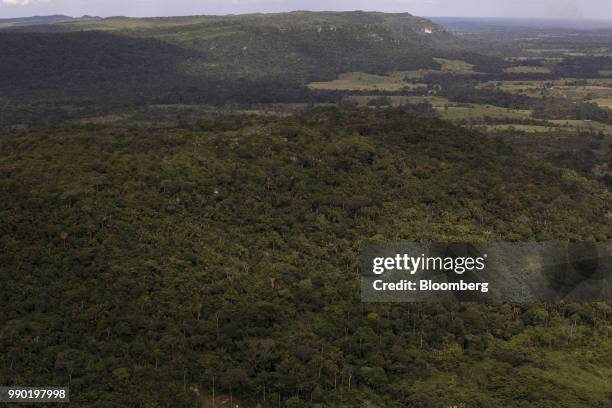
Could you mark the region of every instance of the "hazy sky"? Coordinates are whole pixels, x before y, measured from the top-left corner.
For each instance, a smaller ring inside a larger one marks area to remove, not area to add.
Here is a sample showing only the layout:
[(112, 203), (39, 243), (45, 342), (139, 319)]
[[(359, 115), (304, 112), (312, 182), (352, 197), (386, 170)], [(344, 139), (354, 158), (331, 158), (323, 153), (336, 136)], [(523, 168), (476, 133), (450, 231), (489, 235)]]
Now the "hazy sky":
[(224, 14), (302, 10), (374, 10), (394, 12), (408, 12), (423, 16), (446, 16), (556, 18), (612, 19), (612, 0), (309, 0), (117, 0), (0, 0), (0, 18), (55, 14), (63, 14), (78, 16), (85, 14), (103, 16), (121, 15), (134, 16), (153, 16), (211, 14)]

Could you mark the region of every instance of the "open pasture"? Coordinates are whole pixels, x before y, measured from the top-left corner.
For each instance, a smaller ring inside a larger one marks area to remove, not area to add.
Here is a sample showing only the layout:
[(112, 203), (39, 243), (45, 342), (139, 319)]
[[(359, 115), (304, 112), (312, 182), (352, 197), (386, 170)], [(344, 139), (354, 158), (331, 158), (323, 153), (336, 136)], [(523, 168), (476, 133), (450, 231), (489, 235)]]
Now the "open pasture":
[(399, 91), (403, 89), (416, 87), (417, 85), (404, 81), (403, 78), (398, 75), (383, 76), (359, 72), (340, 74), (339, 78), (335, 80), (326, 82), (315, 82), (308, 85), (311, 89), (326, 90), (353, 91), (375, 90), (384, 91)]

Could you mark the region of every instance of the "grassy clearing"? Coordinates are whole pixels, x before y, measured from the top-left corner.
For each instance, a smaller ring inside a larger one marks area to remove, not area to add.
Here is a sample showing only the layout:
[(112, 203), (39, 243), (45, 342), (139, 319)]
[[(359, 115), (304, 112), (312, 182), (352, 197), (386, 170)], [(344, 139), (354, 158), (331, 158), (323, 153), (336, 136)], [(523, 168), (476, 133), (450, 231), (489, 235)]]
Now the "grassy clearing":
[(443, 97), (427, 96), (409, 96), (404, 98), (407, 103), (416, 104), (426, 102), (430, 103), (434, 108), (440, 108), (451, 103), (449, 99)]
[(612, 133), (612, 125), (608, 125), (603, 123), (591, 121), (581, 120), (564, 120), (550, 120), (550, 122), (555, 124), (563, 128), (567, 128), (572, 129), (579, 131), (593, 131), (597, 132), (601, 131), (607, 133)]
[(509, 109), (490, 105), (485, 105), (461, 103), (455, 103), (450, 101), (446, 98), (438, 97), (426, 97), (413, 96), (404, 98), (404, 102), (411, 103), (416, 103), (429, 102), (443, 118), (450, 120), (481, 120), (485, 118), (491, 118), (513, 120), (527, 119), (531, 117), (532, 111), (528, 110)]
[(389, 73), (390, 76), (403, 79), (406, 78), (412, 80), (422, 80), (427, 75), (433, 73), (449, 73), (457, 75), (466, 75), (479, 74), (479, 72), (473, 70), (473, 65), (461, 60), (454, 60), (439, 58), (434, 58), (441, 66), (441, 70), (426, 69), (403, 71), (394, 71)]
[[(500, 131), (509, 130), (528, 133), (565, 132), (602, 132), (612, 136), (612, 126), (597, 122), (578, 120), (541, 120), (534, 118), (531, 110), (510, 109), (496, 106), (451, 102), (447, 98), (432, 96), (388, 96), (393, 106), (429, 102), (442, 119), (465, 123), (482, 128), (483, 130)], [(604, 107), (612, 109), (612, 79), (604, 78), (595, 78), (577, 81), (576, 79), (569, 78), (552, 81), (491, 81), (479, 84), (479, 88), (499, 89), (508, 92), (536, 97), (549, 97), (563, 99), (570, 101), (590, 101)], [(357, 73), (344, 74), (336, 81), (310, 85), (313, 89), (366, 90), (396, 90), (407, 85), (404, 81), (406, 77), (414, 79), (431, 71), (423, 70), (420, 71), (397, 71), (385, 76)], [(462, 61), (454, 60), (439, 60), (446, 70), (465, 71), (473, 68)], [(367, 106), (369, 101), (378, 96), (372, 95), (353, 96), (348, 97), (360, 106)]]
[(425, 84), (415, 84), (406, 82), (406, 79), (411, 80), (422, 80), (427, 74), (442, 72), (463, 75), (478, 74), (473, 69), (473, 65), (461, 60), (454, 60), (439, 58), (434, 59), (441, 64), (441, 70), (435, 70), (427, 69), (407, 71), (395, 71), (391, 72), (386, 75), (377, 75), (360, 72), (353, 72), (340, 74), (338, 79), (326, 82), (314, 82), (307, 85), (312, 89), (326, 90), (357, 91), (379, 90), (386, 91), (397, 91), (408, 88), (414, 88), (420, 86), (425, 86)]
[[(544, 133), (552, 131), (575, 132), (601, 132), (612, 135), (612, 126), (597, 122), (581, 120), (540, 120), (533, 118), (531, 110), (510, 109), (489, 105), (467, 104), (454, 103), (443, 97), (425, 96), (389, 96), (393, 106), (398, 106), (409, 103), (413, 104), (427, 102), (437, 111), (441, 118), (452, 121), (467, 121), (473, 125), (488, 131), (513, 131), (529, 133)], [(361, 106), (367, 106), (368, 102), (377, 96), (371, 95), (365, 96), (352, 96), (348, 99), (355, 101)], [(527, 119), (538, 120), (539, 124), (526, 124), (516, 123)], [(495, 119), (504, 123), (490, 125), (486, 123), (486, 118)], [(608, 103), (612, 103), (611, 99)]]
[(435, 61), (442, 65), (441, 70), (442, 72), (446, 72), (458, 74), (473, 74), (477, 73), (473, 70), (474, 65), (468, 63), (462, 60), (452, 60), (440, 58), (434, 58)]
[(522, 74), (530, 74), (535, 73), (548, 74), (552, 72), (549, 68), (538, 66), (516, 66), (514, 67), (506, 68), (504, 71), (507, 73)]
[(311, 89), (328, 90), (355, 91), (371, 90), (392, 91), (398, 91), (407, 88), (413, 88), (419, 86), (406, 82), (398, 75), (383, 76), (359, 72), (341, 74), (337, 80), (326, 82), (315, 82), (308, 85)]
[(601, 107), (612, 109), (612, 98), (596, 98), (598, 99), (594, 99), (593, 102), (598, 104)]
[(509, 93), (520, 94), (536, 98), (540, 98), (544, 96), (558, 98), (568, 99), (578, 101), (592, 101), (596, 103), (602, 102), (604, 105), (606, 100), (612, 99), (612, 84), (609, 79), (588, 79), (584, 84), (576, 85), (574, 79), (563, 79), (565, 80), (547, 81), (492, 81), (479, 84), (478, 87), (482, 89), (498, 89)]
[(589, 86), (566, 87), (568, 86), (560, 87), (554, 87), (553, 90), (567, 95), (573, 99), (580, 99), (587, 100), (592, 99), (612, 97), (612, 88), (598, 85), (587, 85)]
[(597, 122), (592, 122), (580, 120), (549, 120), (547, 125), (543, 120), (541, 125), (526, 125), (509, 123), (505, 124), (485, 125), (483, 127), (488, 130), (497, 131), (512, 130), (520, 132), (533, 133), (541, 133), (553, 131), (576, 132), (602, 132), (606, 134), (612, 135), (612, 126)]
[(403, 79), (416, 80), (422, 80), (427, 75), (431, 73), (439, 72), (441, 71), (426, 69), (420, 69), (422, 70), (402, 71), (394, 71), (389, 73), (390, 76)]

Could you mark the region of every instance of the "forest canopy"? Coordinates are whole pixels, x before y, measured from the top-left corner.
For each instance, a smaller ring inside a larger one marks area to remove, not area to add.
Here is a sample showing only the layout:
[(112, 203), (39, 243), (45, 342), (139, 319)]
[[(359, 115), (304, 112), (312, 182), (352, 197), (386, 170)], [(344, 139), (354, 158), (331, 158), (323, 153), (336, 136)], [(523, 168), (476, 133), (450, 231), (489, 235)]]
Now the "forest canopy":
[(366, 305), (359, 302), (357, 259), (361, 243), (368, 239), (456, 242), (463, 241), (610, 240), (610, 193), (576, 173), (518, 154), (505, 143), (434, 118), (413, 117), (406, 109), (324, 108), (286, 117), (254, 116), (213, 116), (193, 125), (163, 129), (93, 125), (23, 132), (0, 140), (0, 276), (6, 288), (0, 294), (0, 381), (26, 385), (35, 377), (40, 384), (70, 385), (73, 404), (94, 407), (135, 406), (193, 406), (202, 398), (231, 398), (248, 406), (338, 406), (409, 404), (421, 407), (469, 404), (473, 406), (609, 406), (608, 369), (600, 364), (610, 359), (609, 304), (405, 305)]

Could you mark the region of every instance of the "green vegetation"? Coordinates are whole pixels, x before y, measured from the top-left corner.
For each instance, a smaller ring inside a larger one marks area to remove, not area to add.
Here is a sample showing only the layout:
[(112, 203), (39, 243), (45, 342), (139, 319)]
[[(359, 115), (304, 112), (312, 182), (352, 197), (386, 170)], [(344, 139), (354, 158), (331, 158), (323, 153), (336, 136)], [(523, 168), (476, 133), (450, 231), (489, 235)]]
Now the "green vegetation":
[(605, 108), (612, 109), (612, 98), (596, 98), (598, 99), (593, 99), (593, 102), (600, 106)]
[(393, 105), (393, 103), (392, 99), (386, 96), (379, 96), (381, 97), (376, 97), (369, 100), (368, 102), (368, 106), (377, 107), (388, 107)]
[(195, 406), (212, 398), (213, 382), (217, 398), (240, 400), (247, 406), (345, 406), (428, 406), (474, 404), (490, 407), (609, 406), (605, 385), (610, 374), (609, 305), (367, 305), (359, 303), (357, 261), (361, 243), (369, 238), (444, 241), (551, 240), (610, 240), (610, 194), (592, 181), (519, 154), (503, 143), (435, 119), (415, 117), (406, 109), (318, 109), (295, 116), (210, 116), (181, 127), (92, 125), (31, 131), (0, 139), (0, 274), (5, 287), (0, 304), (0, 378), (4, 384), (70, 384), (72, 403), (78, 406)]
[(428, 20), (406, 14), (297, 12), (268, 15), (88, 19), (36, 26), (18, 25), (0, 32), (0, 334), (0, 385), (70, 385), (72, 405), (92, 407), (218, 407), (232, 405), (270, 407), (585, 407), (606, 408), (612, 405), (609, 380), (612, 373), (611, 302), (587, 304), (362, 304), (359, 299), (358, 255), (365, 240), (444, 241), (609, 241), (612, 234), (612, 185), (611, 34), (557, 30), (477, 28), (456, 36)]
[(456, 74), (473, 74), (477, 73), (473, 70), (474, 65), (461, 60), (452, 60), (440, 58), (435, 58), (435, 61), (441, 65), (440, 71), (445, 72)]
[(477, 74), (473, 69), (473, 65), (461, 60), (451, 60), (439, 58), (433, 58), (440, 65), (440, 69), (419, 70), (405, 71), (393, 71), (384, 75), (377, 75), (360, 72), (356, 72), (340, 74), (338, 79), (326, 82), (314, 82), (307, 85), (313, 89), (320, 89), (346, 91), (390, 91), (390, 92), (427, 86), (426, 84), (410, 81), (414, 81), (425, 79), (428, 74), (445, 73), (455, 75), (464, 75)]
[[(144, 19), (117, 18), (76, 22), (58, 25), (27, 29), (43, 31), (45, 53), (38, 56), (38, 78), (42, 78), (62, 56), (56, 54), (67, 48), (78, 55), (90, 49), (89, 42), (92, 36), (107, 33), (106, 39), (114, 38), (120, 45), (122, 41), (158, 41), (182, 51), (184, 55), (174, 61), (180, 74), (192, 78), (242, 78), (252, 80), (268, 78), (281, 78), (302, 83), (333, 78), (337, 74), (354, 71), (379, 72), (425, 68), (435, 68), (438, 64), (432, 59), (435, 46), (449, 47), (458, 42), (452, 35), (430, 21), (406, 14), (390, 14), (357, 12), (329, 13), (296, 12), (283, 14), (217, 17), (209, 16), (180, 18)], [(21, 42), (19, 58), (27, 59), (36, 54), (25, 50), (30, 41), (35, 44), (39, 37), (29, 38), (19, 31), (3, 31), (0, 40)], [(92, 76), (101, 73), (87, 65), (80, 68)], [(70, 47), (62, 46), (61, 42), (65, 37), (76, 43)], [(424, 34), (424, 28), (434, 29), (434, 34)], [(117, 62), (120, 66), (124, 61), (119, 58)], [(57, 33), (59, 29), (70, 33)]]
[[(419, 104), (425, 103), (431, 105), (434, 109), (444, 108), (444, 106), (450, 104), (450, 102), (447, 98), (439, 97), (413, 96), (405, 96), (391, 95), (387, 96), (391, 101), (393, 106), (397, 107), (402, 105)], [(347, 98), (347, 100), (356, 102), (358, 106), (367, 106), (368, 102), (377, 97), (374, 95), (352, 95)]]
[(315, 82), (308, 85), (311, 89), (318, 89), (348, 91), (370, 91), (374, 90), (387, 91), (398, 91), (416, 87), (417, 85), (411, 84), (403, 80), (403, 78), (393, 75), (389, 76), (377, 75), (356, 72), (352, 73), (341, 74), (338, 79), (327, 82)]
[(482, 83), (478, 85), (479, 88), (484, 89), (496, 88), (507, 92), (525, 95), (534, 98), (545, 98), (568, 99), (575, 101), (594, 100), (598, 98), (607, 98), (612, 97), (612, 83), (607, 79), (564, 79), (553, 81), (498, 81)]
[(511, 67), (505, 69), (504, 71), (511, 74), (527, 74), (531, 73), (540, 74), (548, 74), (552, 72), (549, 68), (538, 66), (515, 66)]

